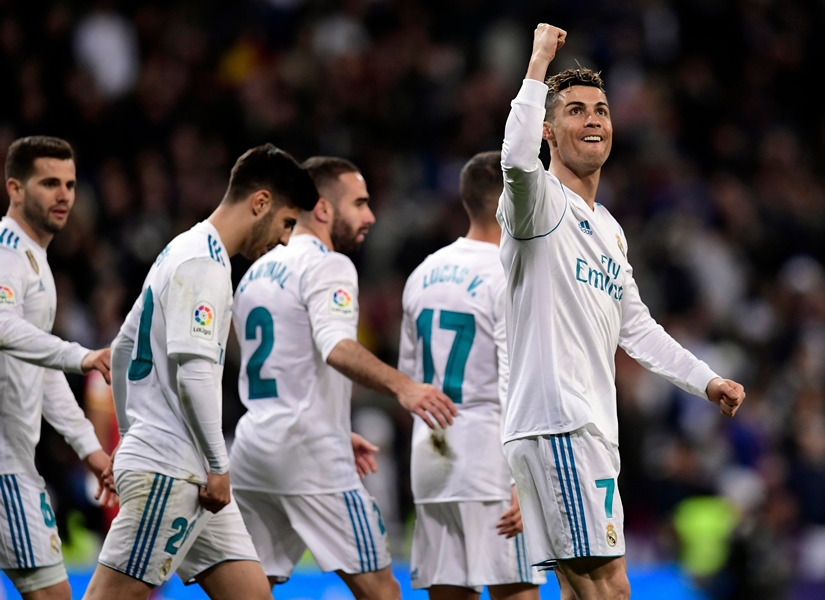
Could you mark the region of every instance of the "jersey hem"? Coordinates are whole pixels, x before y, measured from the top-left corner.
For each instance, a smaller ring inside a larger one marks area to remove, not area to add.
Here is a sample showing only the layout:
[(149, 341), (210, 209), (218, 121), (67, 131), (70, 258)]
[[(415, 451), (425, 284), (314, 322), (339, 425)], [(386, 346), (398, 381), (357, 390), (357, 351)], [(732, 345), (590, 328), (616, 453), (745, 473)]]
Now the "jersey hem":
[(418, 505), (421, 504), (444, 504), (462, 502), (491, 502), (506, 501), (511, 499), (511, 494), (509, 493), (505, 495), (493, 497), (494, 496), (489, 496), (481, 498), (469, 497), (465, 497), (441, 499), (430, 499), (414, 500), (414, 504)]
[(338, 487), (327, 490), (301, 491), (291, 490), (287, 492), (268, 488), (257, 487), (241, 484), (232, 483), (232, 488), (234, 489), (253, 492), (279, 495), (284, 496), (303, 496), (324, 495), (340, 493), (360, 489), (358, 485), (352, 486)]

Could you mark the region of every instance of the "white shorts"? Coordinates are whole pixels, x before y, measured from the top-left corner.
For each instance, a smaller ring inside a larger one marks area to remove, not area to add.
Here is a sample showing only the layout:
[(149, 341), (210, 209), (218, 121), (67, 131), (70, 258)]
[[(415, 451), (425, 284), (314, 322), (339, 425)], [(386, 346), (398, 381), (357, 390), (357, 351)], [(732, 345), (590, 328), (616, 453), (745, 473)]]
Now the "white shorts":
[(553, 569), (556, 560), (593, 556), (600, 557), (615, 557), (625, 555), (625, 542), (623, 532), (624, 513), (617, 485), (620, 463), (618, 450), (591, 424), (572, 432), (556, 435), (523, 438), (504, 443), (504, 451), (515, 480), (524, 524), (528, 553), (536, 566)]
[(357, 489), (345, 492), (311, 495), (284, 495), (238, 489), (232, 490), (259, 555), (266, 575), (282, 582), (288, 579), (305, 549), (309, 549), (321, 570), (325, 572), (340, 571), (350, 574), (378, 571), (390, 565), (391, 560), (386, 532), (377, 504), (362, 485)]
[(120, 497), (120, 509), (109, 530), (100, 553), (99, 563), (152, 585), (161, 585), (176, 571), (184, 582), (189, 583), (199, 574), (215, 565), (228, 560), (259, 560), (234, 500), (215, 515), (202, 508), (199, 502), (199, 486), (186, 481), (155, 473), (129, 471), (118, 471), (115, 475), (115, 485)]
[(510, 506), (510, 500), (494, 501), (452, 502), (416, 504), (416, 517), (413, 534), (411, 560), (410, 564), (413, 589), (425, 589), (435, 585), (446, 585), (471, 588), (480, 593), (483, 586), (519, 583), (542, 584), (546, 582), (545, 574), (532, 567), (522, 533), (510, 539), (498, 534), (495, 525)]
[(56, 520), (44, 482), (40, 476), (26, 474), (0, 474), (0, 569), (30, 569), (62, 564), (61, 542), (56, 525)]

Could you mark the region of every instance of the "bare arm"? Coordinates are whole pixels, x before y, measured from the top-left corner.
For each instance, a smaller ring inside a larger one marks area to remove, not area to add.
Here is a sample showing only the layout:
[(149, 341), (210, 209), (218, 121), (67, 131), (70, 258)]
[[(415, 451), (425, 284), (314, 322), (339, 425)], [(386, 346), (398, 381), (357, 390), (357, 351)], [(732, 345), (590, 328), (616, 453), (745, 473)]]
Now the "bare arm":
[(352, 380), (383, 394), (395, 397), (404, 408), (420, 416), (431, 429), (435, 427), (431, 417), (443, 428), (451, 424), (458, 412), (451, 400), (434, 386), (415, 382), (408, 377), (379, 359), (355, 340), (346, 339), (339, 342), (326, 358), (328, 364)]

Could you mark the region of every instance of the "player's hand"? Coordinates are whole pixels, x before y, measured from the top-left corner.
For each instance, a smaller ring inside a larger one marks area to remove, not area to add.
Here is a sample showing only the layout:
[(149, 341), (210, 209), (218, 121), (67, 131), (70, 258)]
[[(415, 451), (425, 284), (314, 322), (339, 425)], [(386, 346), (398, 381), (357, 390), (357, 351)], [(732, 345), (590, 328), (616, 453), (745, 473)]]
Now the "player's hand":
[(565, 44), (567, 32), (554, 26), (544, 23), (540, 23), (537, 27), (534, 33), (534, 38), (532, 56), (539, 59), (549, 62), (553, 60), (558, 50)]
[(523, 531), (523, 526), (519, 504), (515, 486), (512, 486), (511, 506), (500, 518), (496, 525), (497, 533), (504, 536), (509, 539), (517, 535)]
[(743, 386), (737, 382), (719, 377), (716, 377), (710, 381), (706, 389), (706, 392), (709, 399), (720, 407), (720, 411), (723, 416), (733, 417), (742, 403), (746, 396)]
[(91, 351), (84, 356), (81, 363), (81, 367), (84, 374), (94, 369), (99, 371), (103, 376), (107, 384), (111, 384), (111, 348), (104, 348), (97, 350)]
[(98, 481), (98, 488), (95, 494), (95, 500), (99, 501), (101, 506), (113, 507), (118, 504), (119, 498), (115, 489), (111, 457), (102, 450), (99, 450), (92, 453), (83, 460), (86, 467), (94, 474)]
[(353, 432), (351, 435), (351, 441), (355, 460), (355, 464), (359, 477), (363, 478), (371, 473), (377, 472), (378, 468), (374, 455), (380, 449), (361, 436)]
[(200, 486), (199, 497), (199, 503), (209, 512), (216, 513), (229, 504), (231, 500), (230, 487), (230, 477), (228, 471), (221, 475), (210, 472), (207, 477), (207, 486)]
[(411, 382), (397, 398), (403, 407), (421, 417), (430, 428), (435, 428), (434, 419), (443, 429), (453, 423), (453, 418), (458, 415), (458, 411), (451, 399), (435, 387), (430, 384)]

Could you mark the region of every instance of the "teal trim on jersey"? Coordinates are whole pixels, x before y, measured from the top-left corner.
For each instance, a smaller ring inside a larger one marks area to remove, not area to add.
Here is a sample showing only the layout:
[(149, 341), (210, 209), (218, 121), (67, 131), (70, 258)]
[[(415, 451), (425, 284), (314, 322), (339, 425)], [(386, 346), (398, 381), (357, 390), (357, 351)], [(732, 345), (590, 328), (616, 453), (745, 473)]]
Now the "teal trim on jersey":
[(586, 556), (583, 550), (585, 546), (579, 521), (580, 516), (577, 512), (577, 508), (574, 499), (574, 494), (565, 448), (562, 439), (567, 434), (551, 435), (550, 440), (552, 445), (559, 481), (572, 538), (574, 557)]
[[(126, 574), (139, 580), (146, 572), (146, 568), (152, 555), (152, 550), (160, 523), (163, 518), (163, 511), (172, 488), (173, 478), (155, 472), (155, 478), (140, 519), (140, 523), (126, 569)], [(154, 534), (151, 545), (149, 541), (150, 531), (154, 528)], [(158, 515), (158, 507), (161, 502), (161, 496), (163, 496), (163, 506)], [(154, 520), (157, 514), (157, 521)]]
[(371, 547), (372, 557), (372, 571), (378, 570), (377, 551), (376, 552), (375, 540), (372, 533), (371, 526), (369, 522), (369, 517), (367, 513), (363, 499), (357, 491), (353, 492), (358, 502), (360, 508), (360, 512), (363, 516), (367, 531), (367, 539)]
[[(19, 240), (20, 240), (19, 236), (16, 236), (13, 231), (9, 230), (8, 228), (4, 228), (0, 234), (0, 245), (5, 245), (9, 247), (14, 249), (18, 249)], [(6, 239), (6, 233), (8, 233), (8, 237)]]
[(16, 475), (10, 475), (19, 507), (24, 531), (29, 554), (30, 561), (29, 568), (35, 568), (36, 566), (29, 530), (26, 517), (24, 504), (20, 492)]
[(138, 329), (137, 350), (134, 359), (131, 360), (128, 371), (128, 379), (131, 381), (139, 381), (145, 378), (151, 373), (153, 366), (153, 356), (150, 338), (154, 307), (153, 295), (151, 286), (148, 286), (144, 296), (144, 305), (142, 310)]
[(562, 191), (565, 196), (565, 207), (563, 213), (555, 227), (546, 233), (530, 237), (524, 238), (520, 238), (512, 234), (505, 225), (504, 229), (510, 237), (517, 241), (528, 241), (548, 236), (555, 231), (559, 227), (563, 220), (566, 214), (569, 202), (564, 191), (564, 189), (562, 186)]
[(348, 496), (349, 492), (344, 492), (343, 495), (347, 508), (351, 522), (359, 556), (361, 572), (366, 572), (364, 561), (364, 553), (362, 550), (361, 542), (358, 529), (356, 526), (355, 519), (353, 515), (353, 508), (350, 504), (350, 500)]
[[(11, 493), (11, 487), (8, 481), (9, 475), (3, 475), (0, 484), (0, 491), (2, 491), (2, 495), (14, 551), (18, 568), (26, 568), (26, 559), (22, 536), (20, 533), (19, 519), (17, 515), (17, 511), (14, 505), (14, 497)], [(15, 524), (17, 527), (18, 534), (15, 533)], [(14, 518), (11, 516), (14, 512)]]
[(248, 381), (248, 394), (249, 400), (255, 400), (278, 397), (277, 379), (273, 378), (262, 378), (260, 374), (264, 363), (269, 356), (273, 348), (275, 340), (274, 329), (274, 324), (271, 314), (267, 308), (259, 306), (253, 309), (248, 315), (245, 326), (245, 340), (250, 341), (257, 339), (257, 330), (261, 330), (261, 337), (260, 344), (248, 361), (246, 370)]
[(168, 483), (164, 494), (163, 489), (163, 484), (162, 482), (161, 492), (163, 495), (163, 501), (155, 523), (151, 541), (148, 546), (147, 552), (141, 569), (139, 574), (139, 578), (145, 577), (144, 576), (150, 560), (152, 551), (154, 547), (165, 510), (166, 505), (171, 492), (174, 481), (173, 478), (164, 476), (167, 479)]
[(522, 534), (517, 534), (513, 539), (515, 544), (516, 552), (517, 563), (519, 574), (519, 580), (522, 582), (526, 582), (524, 571), (524, 562), (519, 542), (519, 536)]
[(564, 434), (570, 458), (571, 468), (573, 475), (579, 510), (581, 517), (581, 524), (585, 547), (585, 555), (590, 557), (589, 538), (587, 530), (586, 515), (583, 505), (582, 493), (577, 471), (570, 433)]

